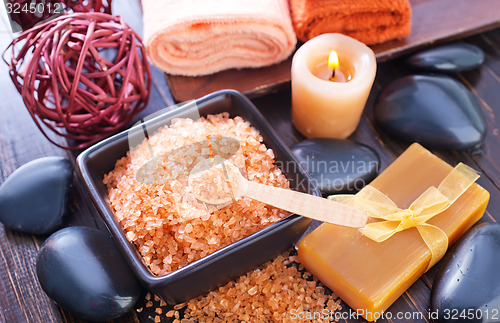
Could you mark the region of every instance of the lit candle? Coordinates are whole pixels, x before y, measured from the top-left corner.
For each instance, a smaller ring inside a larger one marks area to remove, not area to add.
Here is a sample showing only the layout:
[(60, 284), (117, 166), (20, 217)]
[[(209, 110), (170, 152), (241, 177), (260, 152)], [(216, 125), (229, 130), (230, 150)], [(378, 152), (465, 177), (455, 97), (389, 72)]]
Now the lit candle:
[(305, 136), (310, 138), (315, 137), (346, 138), (353, 133), (358, 124), (372, 86), (376, 72), (376, 61), (373, 51), (361, 42), (347, 36), (339, 34), (323, 34), (308, 41), (299, 48), (293, 58), (291, 73), (292, 87), (292, 121), (296, 128)]

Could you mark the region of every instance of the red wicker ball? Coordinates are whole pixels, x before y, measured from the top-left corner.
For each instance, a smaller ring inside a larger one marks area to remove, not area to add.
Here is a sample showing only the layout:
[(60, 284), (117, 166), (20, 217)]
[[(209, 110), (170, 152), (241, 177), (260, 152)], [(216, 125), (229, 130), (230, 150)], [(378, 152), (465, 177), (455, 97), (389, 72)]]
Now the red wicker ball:
[[(108, 14), (91, 12), (65, 15), (24, 32), (14, 39), (3, 55), (10, 51), (10, 75), (36, 125), (52, 143), (62, 148), (75, 149), (84, 148), (114, 133), (131, 121), (135, 115), (146, 107), (151, 87), (151, 73), (142, 41), (135, 31), (124, 22), (122, 18)], [(67, 145), (55, 142), (47, 133), (47, 129), (70, 140)]]

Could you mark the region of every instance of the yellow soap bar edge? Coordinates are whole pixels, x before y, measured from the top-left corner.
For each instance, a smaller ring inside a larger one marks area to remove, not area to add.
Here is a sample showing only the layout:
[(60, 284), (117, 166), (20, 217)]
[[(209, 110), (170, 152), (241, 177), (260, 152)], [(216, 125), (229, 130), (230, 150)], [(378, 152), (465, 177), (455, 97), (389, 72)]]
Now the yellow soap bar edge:
[[(308, 249), (306, 236), (300, 243), (298, 249), (298, 257), (301, 264), (324, 284), (329, 288), (348, 305), (368, 321), (373, 321), (389, 308), (411, 285), (419, 279), (421, 275), (410, 278), (404, 283), (405, 288), (402, 293), (393, 295), (385, 299), (379, 304), (373, 304), (368, 308), (361, 308), (350, 301), (346, 291), (352, 291), (349, 293), (353, 294), (357, 291), (345, 282), (339, 274), (330, 270), (326, 278), (324, 271), (315, 268), (327, 267), (325, 263), (319, 257), (315, 257), (313, 262), (311, 258), (303, 257), (305, 249)], [(473, 213), (477, 216), (469, 218), (462, 231), (459, 235), (460, 236), (481, 219), (486, 209), (490, 196), (489, 192), (479, 185), (475, 184), (482, 192), (483, 196), (478, 196), (478, 200), (484, 200)], [(422, 274), (427, 264), (422, 262)], [(371, 303), (368, 299), (364, 298), (365, 303)], [(321, 224), (316, 230), (323, 226), (331, 224)], [(309, 252), (310, 255), (316, 253)]]

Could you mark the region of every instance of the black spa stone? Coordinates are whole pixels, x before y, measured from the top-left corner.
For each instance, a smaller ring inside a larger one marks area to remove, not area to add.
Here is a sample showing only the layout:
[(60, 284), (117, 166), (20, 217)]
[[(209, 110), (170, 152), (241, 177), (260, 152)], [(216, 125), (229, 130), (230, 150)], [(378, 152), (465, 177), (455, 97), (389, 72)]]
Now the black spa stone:
[(32, 234), (50, 234), (60, 227), (67, 212), (68, 201), (71, 189), (72, 173), (73, 169), (70, 161), (61, 157), (47, 157), (34, 160), (20, 167), (10, 175), (0, 187), (0, 221), (8, 228), (21, 232)]
[(465, 43), (455, 43), (422, 51), (411, 56), (407, 59), (407, 63), (413, 68), (421, 71), (438, 72), (450, 73), (466, 71), (479, 67), (484, 62), (485, 56), (482, 50), (476, 46)]
[(315, 138), (302, 141), (290, 148), (300, 163), (305, 167), (324, 195), (346, 192), (354, 192), (358, 191), (371, 181), (377, 175), (379, 167), (379, 158), (376, 152), (369, 147), (349, 140), (344, 140), (321, 138)]
[(448, 76), (435, 76), (413, 75), (398, 79), (383, 89), (377, 100), (374, 110), (375, 118), (379, 125), (393, 135), (412, 142), (418, 142), (429, 148), (452, 149), (464, 149), (474, 147), (482, 142), (486, 134), (486, 128), (484, 118), (480, 110), (479, 104), (473, 95), (463, 84)]
[(137, 280), (119, 251), (115, 242), (108, 234), (93, 228), (83, 227), (69, 227), (56, 232), (45, 241), (38, 255), (36, 265), (38, 279), (42, 288), (51, 299), (64, 309), (86, 320), (99, 321), (114, 319), (128, 312), (134, 305), (140, 296), (141, 288)]
[(431, 297), (432, 313), (439, 313), (439, 322), (500, 322), (500, 280), (498, 275), (500, 266), (500, 224), (485, 224), (474, 228), (464, 235), (460, 241), (450, 250), (443, 260), (433, 285)]

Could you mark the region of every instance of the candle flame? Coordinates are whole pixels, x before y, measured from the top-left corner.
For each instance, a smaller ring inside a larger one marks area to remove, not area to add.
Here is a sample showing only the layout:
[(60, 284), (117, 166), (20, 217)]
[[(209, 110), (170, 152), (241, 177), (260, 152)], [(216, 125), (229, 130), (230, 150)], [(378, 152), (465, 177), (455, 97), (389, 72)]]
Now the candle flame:
[(339, 61), (337, 53), (333, 49), (330, 54), (329, 56), (328, 63), (328, 67), (333, 70), (337, 69), (339, 65)]

